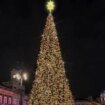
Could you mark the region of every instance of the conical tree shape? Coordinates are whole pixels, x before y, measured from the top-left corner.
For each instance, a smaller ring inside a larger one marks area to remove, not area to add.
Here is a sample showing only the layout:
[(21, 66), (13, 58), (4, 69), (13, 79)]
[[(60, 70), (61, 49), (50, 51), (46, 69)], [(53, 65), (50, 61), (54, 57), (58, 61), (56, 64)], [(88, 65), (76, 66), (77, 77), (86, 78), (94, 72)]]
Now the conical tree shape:
[(29, 105), (73, 105), (73, 101), (71, 92), (69, 88), (69, 84), (66, 78), (65, 72), (64, 63), (62, 59), (59, 43), (59, 40), (58, 40), (56, 28), (54, 22), (53, 16), (50, 13), (48, 17), (47, 16), (47, 21), (45, 27), (44, 32), (42, 36), (41, 46), (40, 48), (40, 52), (37, 63), (37, 67), (35, 77), (34, 83), (32, 88), (31, 95), (29, 101)]

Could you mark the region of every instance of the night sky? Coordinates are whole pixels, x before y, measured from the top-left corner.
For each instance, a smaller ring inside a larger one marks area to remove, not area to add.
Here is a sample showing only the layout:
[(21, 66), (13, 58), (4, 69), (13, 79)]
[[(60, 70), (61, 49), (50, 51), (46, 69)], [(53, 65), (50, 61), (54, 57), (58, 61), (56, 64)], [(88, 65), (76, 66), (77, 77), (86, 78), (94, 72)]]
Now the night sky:
[[(105, 89), (105, 0), (56, 0), (56, 9), (53, 15), (54, 15), (56, 25), (60, 42), (62, 54), (63, 59), (65, 63), (66, 73), (68, 78), (70, 82), (70, 86), (74, 97), (87, 97), (91, 95), (94, 96), (99, 96), (100, 92)], [(36, 68), (36, 63), (39, 51), (41, 37), (46, 20), (47, 14), (45, 7), (45, 2), (48, 0), (0, 0), (0, 81), (10, 81), (10, 71), (14, 68), (18, 69), (22, 69), (28, 71), (30, 75), (29, 79), (26, 83), (27, 90), (29, 90), (32, 81), (34, 77), (34, 73)]]

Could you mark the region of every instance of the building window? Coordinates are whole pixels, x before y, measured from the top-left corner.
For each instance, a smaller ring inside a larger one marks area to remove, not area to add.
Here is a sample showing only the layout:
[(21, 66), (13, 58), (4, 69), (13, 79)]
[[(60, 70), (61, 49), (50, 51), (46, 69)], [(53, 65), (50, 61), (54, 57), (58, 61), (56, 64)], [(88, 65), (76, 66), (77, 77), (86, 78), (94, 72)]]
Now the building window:
[(27, 101), (25, 99), (24, 101), (24, 105), (27, 105)]
[(8, 99), (8, 104), (11, 105), (12, 104), (12, 100), (10, 96)]
[(13, 105), (16, 105), (16, 99), (13, 100)]
[(8, 104), (7, 103), (7, 96), (4, 96), (4, 105)]
[(0, 105), (2, 104), (2, 95), (0, 95)]

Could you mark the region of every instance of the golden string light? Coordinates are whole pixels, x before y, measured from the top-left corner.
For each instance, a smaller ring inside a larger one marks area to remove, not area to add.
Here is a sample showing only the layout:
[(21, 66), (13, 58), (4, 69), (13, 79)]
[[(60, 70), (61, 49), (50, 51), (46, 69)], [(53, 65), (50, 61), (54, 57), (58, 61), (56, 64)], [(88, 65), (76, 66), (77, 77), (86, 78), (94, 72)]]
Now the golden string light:
[[(65, 71), (64, 62), (62, 58), (59, 42), (59, 40), (57, 36), (57, 32), (56, 27), (54, 21), (53, 15), (52, 14), (47, 16), (46, 24), (43, 32), (43, 36), (41, 42), (40, 48), (40, 52), (38, 56), (37, 65), (35, 76), (35, 79), (32, 88), (30, 96), (28, 105), (74, 105), (74, 100), (73, 100), (71, 91), (69, 87), (69, 84), (66, 77)], [(49, 13), (52, 13), (55, 7), (55, 3), (54, 2), (50, 0), (47, 4), (46, 6)]]

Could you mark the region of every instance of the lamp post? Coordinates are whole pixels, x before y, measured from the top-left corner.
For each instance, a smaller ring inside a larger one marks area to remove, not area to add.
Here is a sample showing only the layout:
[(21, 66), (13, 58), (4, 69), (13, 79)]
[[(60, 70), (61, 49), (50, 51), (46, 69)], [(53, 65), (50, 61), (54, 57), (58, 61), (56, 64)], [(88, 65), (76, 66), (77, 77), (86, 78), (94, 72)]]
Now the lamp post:
[(13, 79), (15, 79), (19, 82), (20, 88), (20, 105), (23, 105), (24, 95), (23, 83), (24, 79), (25, 81), (29, 78), (28, 77), (27, 73), (26, 73), (21, 70), (20, 71), (13, 75)]
[(19, 82), (20, 80), (20, 85), (22, 88), (23, 84), (23, 80), (27, 80), (28, 78), (27, 73), (20, 71), (19, 72), (13, 75), (13, 78), (18, 80)]

